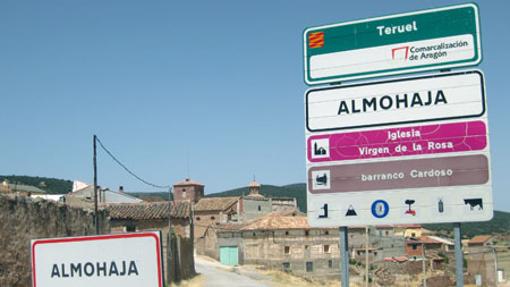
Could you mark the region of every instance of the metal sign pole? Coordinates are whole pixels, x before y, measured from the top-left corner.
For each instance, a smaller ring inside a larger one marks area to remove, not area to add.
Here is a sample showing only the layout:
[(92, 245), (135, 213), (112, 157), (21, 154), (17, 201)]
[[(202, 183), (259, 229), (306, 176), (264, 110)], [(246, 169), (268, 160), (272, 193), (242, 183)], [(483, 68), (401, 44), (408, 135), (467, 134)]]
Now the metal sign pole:
[(464, 285), (463, 259), (463, 255), (461, 239), (461, 224), (459, 223), (455, 223), (454, 226), (454, 232), (455, 250), (456, 272), (456, 286), (459, 287), (463, 287)]
[(348, 228), (346, 227), (339, 227), (340, 241), (340, 245), (341, 267), (341, 286), (344, 287), (348, 287), (349, 285), (349, 261), (348, 240)]

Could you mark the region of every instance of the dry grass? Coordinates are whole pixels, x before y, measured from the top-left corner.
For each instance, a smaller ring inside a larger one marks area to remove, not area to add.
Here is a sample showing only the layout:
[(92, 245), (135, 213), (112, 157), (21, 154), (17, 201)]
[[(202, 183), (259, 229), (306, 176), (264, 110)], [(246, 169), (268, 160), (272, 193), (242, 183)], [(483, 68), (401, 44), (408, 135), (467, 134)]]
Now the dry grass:
[[(286, 287), (290, 286), (295, 287), (339, 287), (339, 281), (331, 280), (310, 280), (295, 276), (284, 272), (278, 271), (268, 270), (270, 271), (261, 271), (264, 275), (272, 277), (271, 287)], [(362, 286), (350, 281), (350, 285), (355, 287)]]
[(204, 284), (204, 280), (205, 280), (204, 276), (200, 275), (198, 275), (193, 278), (189, 280), (182, 281), (181, 283), (173, 285), (171, 286), (180, 287), (202, 287)]

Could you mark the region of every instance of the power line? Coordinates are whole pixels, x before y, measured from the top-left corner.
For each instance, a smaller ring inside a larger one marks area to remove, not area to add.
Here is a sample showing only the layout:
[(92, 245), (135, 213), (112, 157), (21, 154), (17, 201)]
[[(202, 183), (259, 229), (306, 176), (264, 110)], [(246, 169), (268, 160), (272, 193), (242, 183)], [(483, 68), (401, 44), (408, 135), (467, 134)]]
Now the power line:
[(98, 137), (96, 137), (96, 139), (102, 149), (120, 166), (127, 172), (132, 176), (141, 182), (149, 186), (151, 186), (155, 188), (170, 188), (170, 185), (158, 185), (150, 182), (142, 178), (136, 174), (132, 171), (125, 165), (106, 148)]

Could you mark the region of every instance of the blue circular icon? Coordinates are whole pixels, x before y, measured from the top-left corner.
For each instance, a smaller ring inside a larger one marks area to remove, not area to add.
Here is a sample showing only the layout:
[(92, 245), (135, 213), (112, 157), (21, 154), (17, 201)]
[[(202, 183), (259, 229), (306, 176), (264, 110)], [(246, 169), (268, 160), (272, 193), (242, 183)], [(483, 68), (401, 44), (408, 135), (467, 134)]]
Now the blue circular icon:
[(377, 200), (373, 202), (371, 207), (371, 211), (374, 217), (379, 218), (383, 218), (387, 216), (389, 212), (389, 205), (386, 201), (382, 200)]

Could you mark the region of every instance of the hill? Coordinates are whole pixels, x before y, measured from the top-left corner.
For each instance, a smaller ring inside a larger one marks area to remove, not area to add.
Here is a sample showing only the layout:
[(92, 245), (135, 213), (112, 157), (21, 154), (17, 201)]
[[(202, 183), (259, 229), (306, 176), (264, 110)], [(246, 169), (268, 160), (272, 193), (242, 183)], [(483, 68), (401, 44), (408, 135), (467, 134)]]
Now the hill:
[[(292, 197), (296, 198), (298, 206), (301, 211), (306, 212), (307, 208), (306, 195), (306, 184), (302, 183), (297, 183), (299, 184), (294, 184), (282, 186), (268, 185), (262, 184), (260, 193), (267, 197)], [(222, 192), (205, 195), (209, 197), (216, 196), (214, 197), (236, 196), (247, 195), (249, 191), (248, 187), (238, 188), (229, 190)]]
[(7, 180), (11, 183), (15, 183), (33, 186), (37, 187), (45, 191), (50, 194), (61, 194), (68, 193), (72, 191), (73, 181), (54, 178), (43, 177), (31, 176), (21, 176), (11, 175), (7, 176), (3, 175), (0, 175), (0, 182)]
[[(510, 213), (501, 211), (495, 211), (494, 216), (492, 220), (486, 222), (482, 222), (462, 223), (461, 227), (462, 235), (466, 237), (471, 237), (475, 235), (486, 234), (510, 234)], [(432, 230), (437, 231), (442, 234), (447, 235), (452, 235), (453, 229), (453, 224), (428, 224), (423, 227)]]

